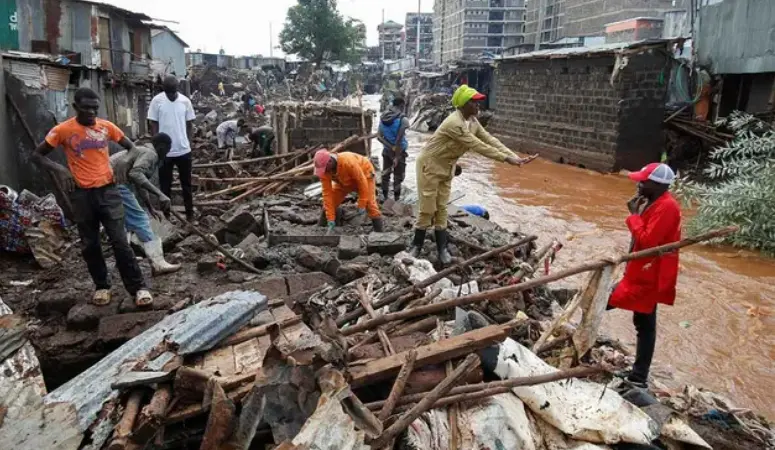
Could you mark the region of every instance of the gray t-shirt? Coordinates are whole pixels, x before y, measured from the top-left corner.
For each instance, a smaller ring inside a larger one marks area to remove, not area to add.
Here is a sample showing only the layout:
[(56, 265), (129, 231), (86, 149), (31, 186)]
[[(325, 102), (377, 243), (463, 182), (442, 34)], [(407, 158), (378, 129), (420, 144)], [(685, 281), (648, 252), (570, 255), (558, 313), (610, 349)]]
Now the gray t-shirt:
[[(128, 160), (128, 179), (133, 182), (139, 174), (143, 174), (148, 180), (152, 180), (158, 170), (158, 156), (154, 148), (146, 146), (138, 146), (137, 148), (139, 151), (133, 162)], [(110, 163), (113, 168), (119, 159), (128, 159), (128, 152), (124, 150), (110, 156)]]

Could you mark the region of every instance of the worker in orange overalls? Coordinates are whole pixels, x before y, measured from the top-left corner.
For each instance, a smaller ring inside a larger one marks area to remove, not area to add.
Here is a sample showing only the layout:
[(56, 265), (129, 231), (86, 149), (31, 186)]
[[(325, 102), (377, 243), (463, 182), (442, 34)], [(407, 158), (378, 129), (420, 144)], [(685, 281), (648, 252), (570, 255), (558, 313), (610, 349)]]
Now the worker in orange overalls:
[(374, 230), (378, 232), (383, 231), (383, 221), (376, 197), (376, 176), (373, 164), (365, 157), (356, 153), (346, 152), (334, 154), (325, 149), (316, 152), (314, 159), (315, 175), (320, 178), (322, 185), (324, 212), (329, 233), (333, 231), (336, 224), (336, 209), (350, 192), (358, 192), (358, 209), (361, 216), (367, 214), (371, 218)]

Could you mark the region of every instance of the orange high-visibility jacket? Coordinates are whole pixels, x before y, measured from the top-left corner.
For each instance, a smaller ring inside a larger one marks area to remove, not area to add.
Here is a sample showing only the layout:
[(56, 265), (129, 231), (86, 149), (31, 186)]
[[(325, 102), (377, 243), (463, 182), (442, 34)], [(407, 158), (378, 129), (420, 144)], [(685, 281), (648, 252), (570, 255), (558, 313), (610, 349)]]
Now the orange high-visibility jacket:
[(328, 221), (334, 221), (336, 217), (336, 206), (333, 193), (335, 183), (338, 189), (348, 192), (356, 191), (358, 195), (358, 208), (365, 209), (370, 199), (375, 199), (375, 193), (373, 184), (375, 176), (375, 168), (368, 158), (352, 152), (337, 153), (337, 170), (334, 176), (326, 173), (321, 178), (324, 207)]

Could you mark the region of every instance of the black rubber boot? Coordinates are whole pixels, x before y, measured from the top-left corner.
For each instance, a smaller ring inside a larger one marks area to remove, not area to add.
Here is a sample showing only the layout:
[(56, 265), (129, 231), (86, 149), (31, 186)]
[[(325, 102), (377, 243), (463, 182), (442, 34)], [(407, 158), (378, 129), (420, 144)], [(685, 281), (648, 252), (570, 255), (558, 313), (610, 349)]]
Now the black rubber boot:
[(415, 258), (418, 258), (422, 250), (424, 243), (426, 235), (426, 229), (415, 229), (412, 244), (409, 250), (410, 255)]
[(395, 188), (394, 193), (394, 200), (397, 201), (400, 199), (401, 193), (401, 187), (399, 186)]
[(448, 234), (446, 230), (439, 230), (435, 230), (435, 235), (438, 252), (438, 258), (442, 265), (448, 265), (452, 263), (452, 258), (447, 247), (448, 239)]
[(323, 209), (322, 211), (321, 209), (321, 214), (318, 222), (318, 226), (323, 227), (327, 226), (327, 219), (325, 211), (325, 209)]
[(383, 232), (384, 230), (384, 224), (383, 219), (382, 217), (378, 217), (376, 218), (372, 218), (373, 231), (376, 232)]
[(387, 187), (383, 187), (382, 190), (382, 196), (383, 202), (389, 199), (389, 188)]

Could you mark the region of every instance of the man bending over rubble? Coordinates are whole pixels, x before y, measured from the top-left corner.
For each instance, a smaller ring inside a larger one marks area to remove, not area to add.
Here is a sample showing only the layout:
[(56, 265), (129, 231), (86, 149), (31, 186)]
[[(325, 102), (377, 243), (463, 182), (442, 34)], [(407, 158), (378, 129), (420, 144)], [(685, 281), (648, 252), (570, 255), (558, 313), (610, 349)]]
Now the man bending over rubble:
[[(96, 288), (92, 303), (105, 306), (111, 302), (111, 285), (108, 270), (103, 255), (100, 237), (100, 225), (104, 227), (115, 256), (116, 264), (126, 289), (139, 305), (149, 304), (153, 300), (126, 236), (122, 200), (117, 184), (123, 183), (127, 170), (123, 163), (117, 164), (115, 176), (110, 163), (108, 145), (109, 141), (117, 142), (128, 151), (129, 157), (136, 157), (138, 150), (117, 126), (110, 122), (97, 117), (101, 98), (92, 90), (87, 88), (80, 88), (75, 92), (73, 105), (77, 116), (54, 127), (34, 152), (32, 159), (35, 164), (51, 173), (70, 196), (83, 249), (82, 254)], [(52, 151), (62, 145), (69, 169), (46, 157)]]
[(365, 157), (356, 153), (346, 152), (332, 154), (327, 150), (323, 149), (316, 152), (314, 159), (315, 175), (321, 178), (324, 209), (323, 213), (325, 216), (329, 233), (334, 230), (336, 222), (336, 210), (350, 192), (358, 192), (358, 202), (357, 206), (361, 217), (367, 214), (371, 218), (374, 230), (378, 232), (383, 231), (383, 220), (376, 199), (376, 189), (375, 170), (373, 164)]
[[(675, 299), (679, 260), (678, 252), (671, 252), (663, 255), (630, 261), (626, 266), (623, 279), (615, 287), (609, 301), (609, 309), (618, 308), (633, 311), (633, 322), (637, 333), (635, 361), (631, 372), (623, 374), (629, 383), (639, 387), (645, 387), (648, 377), (656, 343), (656, 309), (658, 303), (673, 305)], [(625, 221), (632, 235), (630, 251), (635, 252), (679, 241), (681, 237), (681, 215), (679, 205), (668, 191), (675, 178), (674, 172), (667, 164), (653, 163), (628, 176), (637, 183), (637, 195), (628, 202), (629, 215)]]
[(236, 137), (245, 132), (246, 128), (245, 119), (241, 118), (239, 119), (227, 120), (218, 125), (216, 132), (218, 144), (218, 149), (224, 149), (227, 147), (236, 147)]
[(272, 127), (265, 125), (252, 130), (249, 136), (249, 139), (252, 143), (252, 157), (257, 157), (270, 156), (273, 154), (272, 147), (275, 137), (274, 131)]
[(400, 198), (402, 185), (405, 177), (406, 163), (408, 144), (405, 134), (410, 125), (409, 121), (405, 116), (403, 112), (405, 101), (402, 97), (396, 97), (392, 103), (392, 107), (382, 114), (378, 132), (378, 139), (384, 146), (382, 154), (383, 160), (383, 170), (381, 184), (384, 199), (388, 200), (391, 175), (394, 175), (394, 198), (397, 202)]
[(418, 197), (418, 215), (416, 219), (414, 237), (409, 252), (414, 257), (418, 257), (422, 249), (428, 228), (435, 225), (435, 235), (439, 261), (444, 265), (451, 264), (451, 256), (447, 248), (448, 236), (446, 229), (448, 216), (447, 211), (452, 181), (458, 159), (470, 150), (494, 160), (520, 166), (532, 160), (535, 156), (524, 159), (520, 158), (485, 130), (476, 118), (479, 111), (479, 101), (485, 99), (484, 95), (466, 85), (462, 85), (455, 92), (452, 98), (452, 103), (456, 110), (446, 118), (424, 147), (417, 159), (416, 166)]
[(162, 215), (153, 208), (149, 194), (157, 196), (161, 210), (167, 213), (171, 207), (171, 200), (156, 187), (150, 180), (157, 171), (160, 163), (164, 159), (171, 148), (172, 142), (169, 135), (160, 132), (152, 138), (153, 148), (142, 146), (137, 147), (139, 151), (133, 159), (126, 151), (118, 152), (110, 157), (111, 164), (115, 167), (122, 161), (128, 168), (128, 183), (117, 186), (122, 197), (125, 214), (125, 226), (127, 231), (136, 235), (141, 242), (146, 255), (150, 259), (153, 273), (158, 275), (172, 273), (180, 269), (180, 264), (169, 264), (164, 257), (161, 239), (156, 236), (153, 232), (148, 214), (138, 201), (138, 196), (151, 214), (161, 220)]

